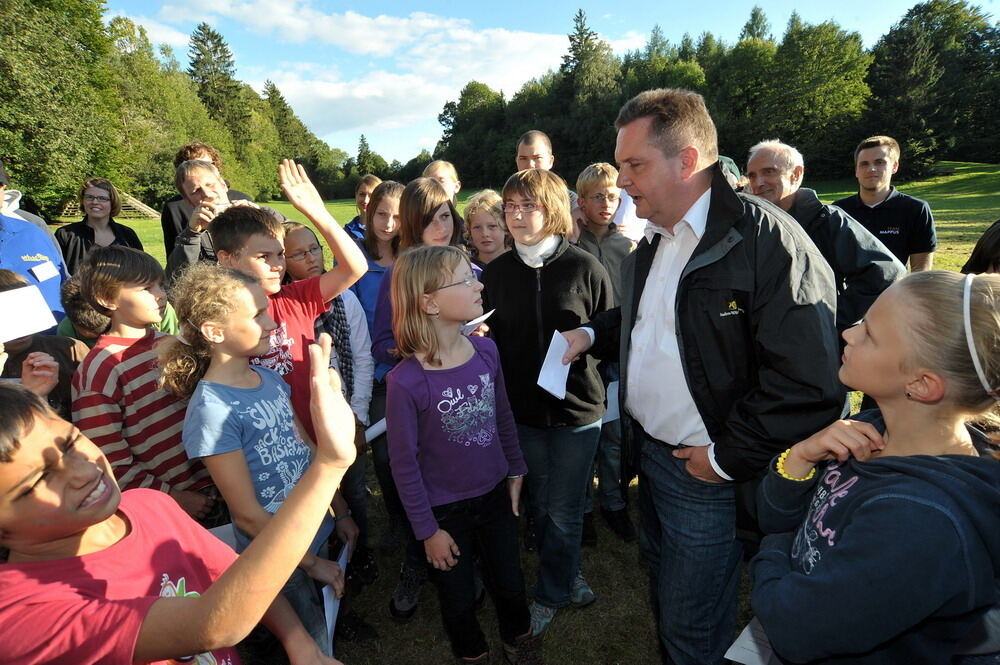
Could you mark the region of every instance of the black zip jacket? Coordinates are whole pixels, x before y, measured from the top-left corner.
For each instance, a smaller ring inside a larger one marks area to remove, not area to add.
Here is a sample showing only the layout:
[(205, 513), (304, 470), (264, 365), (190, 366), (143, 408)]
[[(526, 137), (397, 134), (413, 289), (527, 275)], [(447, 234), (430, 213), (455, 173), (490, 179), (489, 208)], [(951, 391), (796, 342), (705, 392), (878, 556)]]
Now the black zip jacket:
[[(80, 264), (87, 256), (95, 244), (95, 236), (93, 228), (87, 225), (86, 218), (82, 220), (59, 228), (55, 231), (55, 237), (62, 252), (67, 270), (70, 275), (74, 274)], [(116, 222), (112, 218), (109, 222), (109, 227), (114, 235), (114, 245), (125, 246), (140, 250), (144, 249), (136, 233), (132, 228)]]
[(539, 269), (529, 268), (514, 249), (489, 263), (483, 273), (485, 311), (497, 309), (487, 322), (497, 346), (515, 420), (519, 424), (541, 428), (588, 425), (600, 419), (604, 412), (605, 391), (594, 358), (587, 356), (572, 364), (567, 381), (566, 400), (559, 400), (538, 386), (536, 382), (553, 332), (574, 329), (608, 308), (612, 302), (612, 287), (607, 272), (596, 258), (562, 238), (557, 248)]
[[(735, 193), (715, 165), (706, 230), (680, 277), (675, 307), (678, 342), (687, 384), (715, 447), (715, 459), (722, 469), (738, 482), (757, 478), (777, 453), (822, 429), (842, 413), (846, 395), (838, 379), (839, 347), (834, 317), (836, 294), (832, 270), (799, 224), (776, 206), (759, 198)], [(602, 358), (620, 360), (621, 376), (619, 394), (622, 418), (622, 478), (628, 482), (638, 471), (641, 430), (625, 409), (628, 390), (628, 356), (637, 308), (660, 236), (651, 245), (645, 238), (623, 264), (623, 301), (620, 307), (600, 315), (588, 325), (596, 332), (592, 353)]]

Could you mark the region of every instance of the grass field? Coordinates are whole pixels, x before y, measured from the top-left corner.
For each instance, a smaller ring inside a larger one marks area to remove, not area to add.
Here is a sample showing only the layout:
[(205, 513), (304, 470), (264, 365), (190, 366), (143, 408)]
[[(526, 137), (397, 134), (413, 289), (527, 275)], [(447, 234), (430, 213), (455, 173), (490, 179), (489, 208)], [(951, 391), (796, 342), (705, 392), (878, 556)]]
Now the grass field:
[[(545, 636), (544, 654), (551, 665), (585, 664), (590, 665), (642, 664), (659, 662), (644, 576), (637, 547), (619, 542), (598, 517), (599, 547), (583, 550), (583, 568), (599, 599), (586, 610), (562, 610)], [(934, 267), (956, 270), (962, 265), (982, 231), (1000, 216), (1000, 165), (944, 162), (931, 179), (901, 185), (900, 190), (928, 201), (936, 217), (939, 245)], [(375, 647), (363, 648), (347, 643), (339, 645), (339, 657), (349, 665), (401, 664), (417, 665), (453, 662), (441, 625), (434, 588), (426, 583), (421, 605), (412, 621), (402, 625), (389, 618), (388, 600), (397, 578), (399, 557), (379, 556), (380, 577), (376, 584), (363, 590), (353, 606), (378, 629), (381, 638)], [(148, 251), (161, 260), (165, 259), (158, 220), (129, 220), (125, 222), (137, 230)], [(855, 192), (854, 180), (805, 183), (819, 192), (822, 200), (830, 202)], [(380, 496), (371, 496), (372, 544), (377, 543), (386, 520)], [(498, 656), (499, 647), (493, 610), (488, 601), (479, 618)], [(339, 222), (348, 222), (355, 214), (353, 200), (329, 201), (328, 207)], [(536, 556), (525, 552), (522, 558), (530, 591), (536, 568)], [(267, 203), (294, 219), (302, 219), (286, 202)], [(371, 473), (369, 486), (377, 490), (377, 485)]]

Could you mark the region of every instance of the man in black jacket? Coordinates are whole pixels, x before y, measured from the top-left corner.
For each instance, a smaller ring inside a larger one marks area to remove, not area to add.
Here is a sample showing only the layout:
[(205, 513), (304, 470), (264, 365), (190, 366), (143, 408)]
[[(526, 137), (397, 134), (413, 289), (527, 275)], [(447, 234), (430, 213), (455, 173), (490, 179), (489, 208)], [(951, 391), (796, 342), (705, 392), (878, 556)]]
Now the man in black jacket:
[(837, 289), (837, 328), (840, 332), (860, 321), (878, 296), (895, 281), (906, 275), (906, 269), (885, 245), (849, 215), (835, 206), (822, 204), (814, 190), (801, 187), (804, 174), (804, 162), (801, 153), (793, 147), (775, 140), (762, 141), (750, 148), (746, 173), (752, 192), (788, 212), (804, 229), (833, 270)]
[(837, 380), (838, 344), (834, 320), (836, 293), (832, 271), (798, 224), (769, 202), (734, 193), (719, 170), (716, 131), (701, 96), (684, 90), (655, 90), (641, 93), (623, 106), (616, 121), (618, 132), (615, 156), (620, 170), (618, 184), (634, 198), (638, 216), (649, 220), (645, 237), (623, 265), (623, 294), (621, 306), (595, 318), (588, 327), (564, 333), (570, 343), (565, 362), (593, 346), (594, 355), (619, 358), (622, 374), (619, 397), (623, 422), (623, 474), (628, 480), (638, 471), (643, 553), (650, 571), (651, 589), (664, 663), (719, 665), (734, 633), (741, 547), (736, 537), (738, 488), (757, 478), (776, 454), (827, 425), (841, 413), (845, 393)]

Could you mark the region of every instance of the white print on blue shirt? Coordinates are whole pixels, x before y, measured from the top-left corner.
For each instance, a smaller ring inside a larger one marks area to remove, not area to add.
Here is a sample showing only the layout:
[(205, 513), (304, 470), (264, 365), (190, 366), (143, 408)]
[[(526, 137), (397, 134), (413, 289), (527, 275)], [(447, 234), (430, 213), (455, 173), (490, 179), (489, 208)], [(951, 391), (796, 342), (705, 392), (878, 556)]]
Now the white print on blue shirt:
[(269, 514), (276, 512), (308, 467), (310, 452), (299, 436), (294, 426), (293, 413), (287, 396), (282, 393), (277, 398), (258, 400), (245, 407), (238, 401), (232, 403), (237, 414), (258, 433), (251, 452), (245, 449), (249, 467), (257, 473), (254, 483), (259, 502)]
[(854, 476), (842, 481), (842, 471), (839, 463), (834, 462), (828, 466), (815, 490), (805, 522), (796, 533), (791, 552), (792, 557), (797, 560), (802, 571), (807, 575), (811, 573), (822, 557), (823, 550), (836, 546), (837, 530), (827, 526), (825, 520), (829, 512), (838, 502), (849, 494), (851, 489), (859, 480), (859, 476)]
[(474, 443), (480, 446), (489, 446), (497, 437), (495, 410), (495, 385), (489, 373), (479, 374), (480, 385), (468, 384), (466, 386), (448, 387), (441, 392), (441, 399), (437, 404), (437, 409), (441, 416), (442, 429), (447, 435), (449, 440), (467, 447)]

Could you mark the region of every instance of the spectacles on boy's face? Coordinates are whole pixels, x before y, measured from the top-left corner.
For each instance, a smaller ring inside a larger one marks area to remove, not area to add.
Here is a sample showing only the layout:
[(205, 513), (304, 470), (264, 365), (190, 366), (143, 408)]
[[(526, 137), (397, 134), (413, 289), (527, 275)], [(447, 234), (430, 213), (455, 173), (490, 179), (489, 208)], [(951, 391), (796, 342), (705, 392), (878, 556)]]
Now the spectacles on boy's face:
[(504, 213), (509, 214), (513, 214), (519, 212), (523, 214), (530, 214), (541, 208), (541, 206), (534, 202), (526, 202), (521, 204), (517, 204), (512, 202), (506, 202), (503, 206)]
[(87, 195), (83, 197), (83, 201), (90, 202), (96, 202), (105, 203), (110, 202), (110, 198), (106, 196), (101, 196)]
[(305, 260), (306, 256), (310, 255), (315, 258), (319, 258), (322, 254), (322, 248), (318, 246), (314, 246), (310, 248), (293, 254), (288, 254), (285, 256), (286, 260), (297, 261), (295, 262)]
[(606, 201), (610, 203), (613, 203), (619, 200), (620, 196), (617, 194), (594, 194), (585, 198), (600, 203)]
[(441, 286), (436, 288), (431, 291), (431, 293), (448, 288), (464, 284), (466, 286), (471, 288), (480, 281), (473, 275), (462, 280)]

